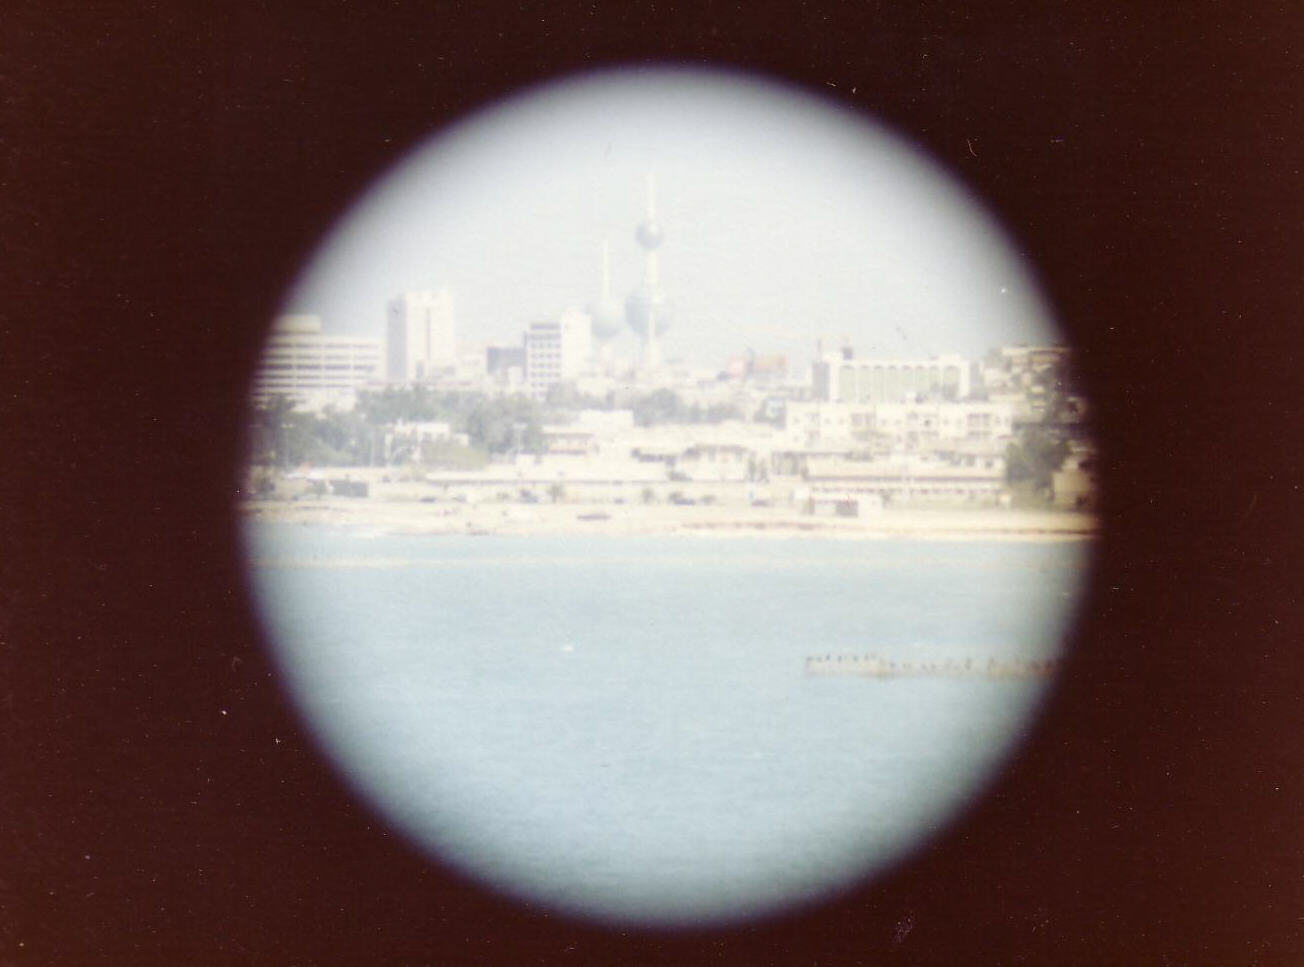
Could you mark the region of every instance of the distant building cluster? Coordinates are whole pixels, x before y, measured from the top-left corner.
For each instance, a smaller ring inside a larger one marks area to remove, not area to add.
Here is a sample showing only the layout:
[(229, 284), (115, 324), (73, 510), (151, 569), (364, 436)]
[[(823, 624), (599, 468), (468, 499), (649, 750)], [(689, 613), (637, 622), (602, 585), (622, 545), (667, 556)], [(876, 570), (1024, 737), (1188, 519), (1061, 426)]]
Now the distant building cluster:
[[(256, 403), (283, 394), (304, 408), (350, 408), (358, 390), (388, 386), (428, 385), (489, 395), (525, 394), (542, 401), (563, 388), (571, 399), (606, 400), (608, 409), (582, 411), (574, 423), (545, 428), (545, 452), (486, 470), (436, 477), (445, 488), (501, 487), (519, 493), (548, 482), (631, 500), (629, 489), (659, 484), (744, 484), (754, 500), (768, 500), (764, 489), (777, 479), (789, 481), (786, 496), (818, 506), (879, 505), (893, 499), (997, 502), (1007, 498), (1006, 450), (1024, 427), (1051, 419), (1070, 442), (1069, 455), (1056, 473), (1055, 491), (1080, 506), (1094, 498), (1091, 445), (1085, 434), (1086, 402), (1062, 382), (1071, 365), (1067, 347), (1006, 346), (976, 361), (952, 353), (926, 358), (859, 357), (850, 345), (829, 353), (820, 348), (808, 372), (792, 373), (786, 356), (742, 352), (717, 369), (696, 370), (664, 357), (660, 347), (673, 313), (661, 285), (657, 257), (666, 235), (656, 215), (654, 186), (649, 178), (646, 215), (633, 234), (643, 259), (643, 279), (622, 306), (611, 296), (608, 247), (602, 246), (600, 293), (589, 304), (526, 323), (519, 343), (465, 351), (459, 346), (453, 296), (449, 288), (402, 292), (387, 302), (384, 340), (325, 335), (318, 316), (284, 315), (273, 326), (253, 387)], [(743, 419), (639, 427), (619, 398), (668, 389), (687, 410), (742, 414)], [(454, 437), (446, 425), (390, 427), (384, 453), (417, 454), (423, 445)], [(636, 359), (616, 358), (614, 339), (626, 327), (638, 338)]]

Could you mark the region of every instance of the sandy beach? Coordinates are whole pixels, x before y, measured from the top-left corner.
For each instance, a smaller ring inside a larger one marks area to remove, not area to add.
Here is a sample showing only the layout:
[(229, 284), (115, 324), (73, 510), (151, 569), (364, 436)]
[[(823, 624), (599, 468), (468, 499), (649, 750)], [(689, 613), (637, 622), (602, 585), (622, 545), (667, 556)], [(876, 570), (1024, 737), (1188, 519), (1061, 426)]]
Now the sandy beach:
[(238, 505), (244, 519), (306, 524), (349, 526), (406, 534), (592, 535), (596, 536), (667, 535), (818, 537), (846, 539), (917, 538), (925, 539), (1026, 540), (1092, 539), (1099, 533), (1099, 520), (1091, 514), (1051, 510), (890, 508), (862, 517), (815, 516), (791, 508), (717, 505), (542, 503), (475, 503), (367, 498), (307, 497), (294, 500), (247, 500)]

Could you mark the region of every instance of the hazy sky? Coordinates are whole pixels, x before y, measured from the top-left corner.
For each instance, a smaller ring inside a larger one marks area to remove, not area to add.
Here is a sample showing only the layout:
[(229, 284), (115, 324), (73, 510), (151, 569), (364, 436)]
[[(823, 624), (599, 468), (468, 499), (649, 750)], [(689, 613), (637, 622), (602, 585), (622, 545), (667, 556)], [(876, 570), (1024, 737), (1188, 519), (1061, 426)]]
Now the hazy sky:
[[(1058, 341), (1058, 332), (1023, 263), (994, 222), (954, 179), (904, 141), (815, 95), (742, 75), (700, 71), (650, 69), (589, 75), (525, 92), (438, 134), (399, 163), (340, 218), (287, 299), (285, 310), (320, 314), (327, 332), (383, 336), (384, 303), (399, 291), (447, 286), (454, 293), (459, 345), (518, 344), (525, 325), (599, 296), (601, 241), (610, 239), (612, 295), (620, 304), (642, 278), (643, 257), (632, 236), (646, 206), (645, 175), (656, 175), (658, 216), (666, 237), (660, 251), (660, 280), (674, 306), (674, 323), (662, 342), (663, 354), (714, 368), (745, 349), (787, 353), (795, 366), (809, 360), (821, 335), (830, 349), (846, 337), (861, 355), (908, 357), (955, 351), (974, 357), (1002, 343)], [(632, 353), (635, 338), (627, 331), (615, 342), (619, 353)]]

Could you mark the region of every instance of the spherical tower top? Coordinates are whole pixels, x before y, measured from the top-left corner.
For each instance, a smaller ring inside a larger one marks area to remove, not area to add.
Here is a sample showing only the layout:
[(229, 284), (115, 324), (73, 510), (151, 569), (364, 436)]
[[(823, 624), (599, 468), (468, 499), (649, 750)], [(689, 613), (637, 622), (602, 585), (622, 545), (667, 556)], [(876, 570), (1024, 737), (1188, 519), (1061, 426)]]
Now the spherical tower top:
[(659, 223), (654, 218), (650, 217), (639, 224), (635, 232), (635, 238), (638, 244), (646, 251), (650, 251), (659, 247), (664, 239), (664, 232)]
[(647, 203), (646, 216), (634, 231), (635, 240), (644, 252), (644, 278), (642, 284), (628, 297), (625, 307), (626, 324), (644, 340), (648, 365), (655, 366), (656, 353), (655, 340), (669, 328), (672, 313), (669, 301), (659, 283), (656, 249), (664, 240), (664, 233), (657, 219), (655, 199), (655, 183), (651, 173), (647, 179)]

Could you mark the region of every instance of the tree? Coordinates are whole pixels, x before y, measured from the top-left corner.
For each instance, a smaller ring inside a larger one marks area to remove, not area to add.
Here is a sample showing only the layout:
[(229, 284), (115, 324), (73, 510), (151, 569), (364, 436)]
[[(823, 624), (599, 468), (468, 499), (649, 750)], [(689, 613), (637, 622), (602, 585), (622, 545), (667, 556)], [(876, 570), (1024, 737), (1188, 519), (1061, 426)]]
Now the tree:
[(659, 389), (633, 401), (632, 406), (635, 422), (641, 426), (650, 426), (664, 423), (683, 422), (679, 417), (684, 410), (682, 400), (670, 389)]
[(1068, 443), (1063, 434), (1047, 423), (1031, 424), (1024, 428), (1016, 441), (1010, 443), (1006, 452), (1006, 481), (1011, 484), (1029, 480), (1035, 488), (1042, 489), (1051, 487), (1054, 473), (1062, 466), (1069, 453)]
[(633, 399), (629, 404), (634, 414), (635, 422), (642, 427), (670, 423), (718, 423), (726, 420), (743, 418), (743, 412), (733, 403), (714, 403), (704, 407), (699, 403), (687, 404), (672, 390), (663, 388)]
[(271, 396), (266, 402), (253, 406), (249, 455), (249, 463), (254, 466), (290, 466), (285, 444), (285, 433), (294, 403), (287, 397), (279, 394)]
[(473, 445), (492, 453), (523, 452), (538, 453), (543, 451), (542, 416), (540, 408), (535, 401), (525, 396), (487, 397), (477, 394), (467, 394), (469, 398), (463, 401), (468, 407), (463, 420), (462, 431), (467, 433)]

